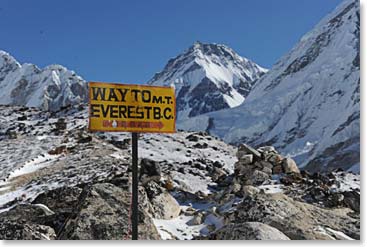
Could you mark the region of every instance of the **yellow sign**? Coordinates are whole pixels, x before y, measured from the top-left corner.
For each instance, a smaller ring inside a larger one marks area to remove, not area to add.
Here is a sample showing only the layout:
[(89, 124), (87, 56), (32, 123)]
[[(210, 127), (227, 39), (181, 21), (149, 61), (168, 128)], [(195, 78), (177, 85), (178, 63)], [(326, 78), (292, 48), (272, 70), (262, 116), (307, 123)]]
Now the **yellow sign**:
[(89, 82), (89, 130), (94, 131), (119, 132), (142, 132), (165, 133), (171, 133), (175, 132), (176, 109), (176, 105), (174, 88), (170, 87), (162, 87), (139, 85), (118, 84), (94, 82)]

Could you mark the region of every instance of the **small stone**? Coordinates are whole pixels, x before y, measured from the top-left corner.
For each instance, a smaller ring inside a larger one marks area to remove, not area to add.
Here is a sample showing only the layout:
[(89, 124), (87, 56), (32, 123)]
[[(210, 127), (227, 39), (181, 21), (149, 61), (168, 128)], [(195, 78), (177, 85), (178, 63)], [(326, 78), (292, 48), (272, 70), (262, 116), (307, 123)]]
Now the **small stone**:
[(213, 164), (213, 166), (219, 168), (223, 168), (224, 166), (221, 162), (217, 161), (216, 160)]
[(86, 135), (88, 136), (81, 136), (78, 141), (78, 143), (87, 143), (92, 141), (92, 136)]
[(245, 144), (241, 144), (238, 149), (238, 152), (245, 152), (247, 154), (251, 154), (253, 155), (255, 160), (259, 160), (261, 159), (261, 155), (260, 152), (259, 152), (255, 149)]
[(273, 167), (273, 166), (270, 162), (264, 161), (260, 161), (260, 165), (261, 164), (263, 168), (267, 168), (272, 169)]
[(280, 162), (282, 162), (284, 158), (281, 155), (277, 154), (271, 154), (269, 158), (266, 160), (268, 161), (274, 165), (274, 166), (280, 164), (282, 163)]
[(260, 152), (263, 153), (273, 153), (277, 154), (277, 152), (273, 146), (263, 146), (265, 147), (261, 147), (256, 150)]
[(67, 128), (67, 124), (64, 118), (59, 118), (57, 122), (55, 124), (57, 130), (66, 130)]
[(234, 183), (232, 187), (232, 192), (234, 193), (238, 193), (241, 189), (241, 185), (238, 183)]
[(253, 155), (251, 154), (246, 154), (240, 157), (239, 158), (239, 162), (243, 164), (251, 164), (253, 161)]
[(181, 168), (178, 168), (178, 172), (183, 173), (181, 174), (185, 174), (185, 171), (183, 167), (179, 167)]
[(195, 215), (191, 220), (187, 222), (187, 225), (191, 226), (195, 225), (199, 225), (203, 223), (205, 219), (204, 215), (201, 213), (199, 213)]
[(186, 139), (192, 142), (196, 142), (199, 141), (199, 137), (193, 134), (192, 134), (188, 136), (187, 135)]
[(253, 196), (254, 195), (260, 192), (261, 191), (257, 188), (253, 186), (249, 185), (246, 185), (242, 187), (242, 191), (243, 197)]
[(270, 175), (266, 173), (259, 170), (255, 170), (251, 173), (246, 174), (243, 178), (241, 178), (243, 182), (243, 184), (248, 185), (260, 185), (264, 183), (264, 182), (270, 178)]

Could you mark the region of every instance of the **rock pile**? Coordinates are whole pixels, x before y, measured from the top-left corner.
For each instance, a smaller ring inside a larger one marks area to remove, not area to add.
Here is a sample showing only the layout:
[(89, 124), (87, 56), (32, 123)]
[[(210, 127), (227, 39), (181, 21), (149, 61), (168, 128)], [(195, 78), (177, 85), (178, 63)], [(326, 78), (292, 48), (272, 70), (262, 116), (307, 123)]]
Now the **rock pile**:
[(294, 160), (290, 158), (285, 158), (279, 154), (277, 152), (274, 147), (268, 146), (262, 147), (257, 150), (245, 144), (241, 144), (238, 149), (237, 156), (238, 160), (235, 164), (235, 178), (237, 183), (244, 185), (259, 185), (263, 184), (266, 180), (270, 179), (273, 174), (291, 173), (295, 173), (299, 174), (300, 172)]

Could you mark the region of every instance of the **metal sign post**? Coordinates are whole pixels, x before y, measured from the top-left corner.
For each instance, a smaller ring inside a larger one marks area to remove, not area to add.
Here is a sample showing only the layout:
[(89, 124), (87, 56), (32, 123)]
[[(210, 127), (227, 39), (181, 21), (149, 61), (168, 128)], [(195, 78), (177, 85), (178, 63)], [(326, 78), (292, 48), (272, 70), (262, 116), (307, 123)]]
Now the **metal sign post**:
[(131, 216), (132, 228), (132, 240), (138, 240), (138, 133), (134, 132), (132, 134), (132, 212)]

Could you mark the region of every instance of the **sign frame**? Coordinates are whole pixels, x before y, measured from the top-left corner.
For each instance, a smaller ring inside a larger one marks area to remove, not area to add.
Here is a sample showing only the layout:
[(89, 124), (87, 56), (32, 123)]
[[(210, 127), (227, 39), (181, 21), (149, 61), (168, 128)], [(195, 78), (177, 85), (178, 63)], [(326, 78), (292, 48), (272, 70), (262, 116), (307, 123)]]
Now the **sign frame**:
[(174, 88), (175, 87), (163, 86), (158, 86), (139, 84), (132, 84), (120, 83), (112, 82), (114, 83), (106, 82), (101, 82), (92, 81), (88, 82), (88, 115), (89, 117), (88, 128), (90, 132), (120, 132), (141, 133), (155, 133), (170, 134), (175, 133), (177, 132), (176, 127), (177, 116), (176, 103), (176, 98), (175, 93), (174, 91), (174, 96), (175, 98), (173, 104), (174, 113), (173, 111), (174, 118), (173, 129), (172, 131), (149, 130), (125, 130), (118, 129), (114, 130), (96, 129), (91, 129), (91, 123), (90, 119), (91, 113), (91, 104), (90, 89), (90, 85), (93, 84), (105, 84), (119, 86), (123, 85), (124, 86), (129, 87), (127, 86), (140, 87), (162, 88), (166, 89), (170, 88)]

